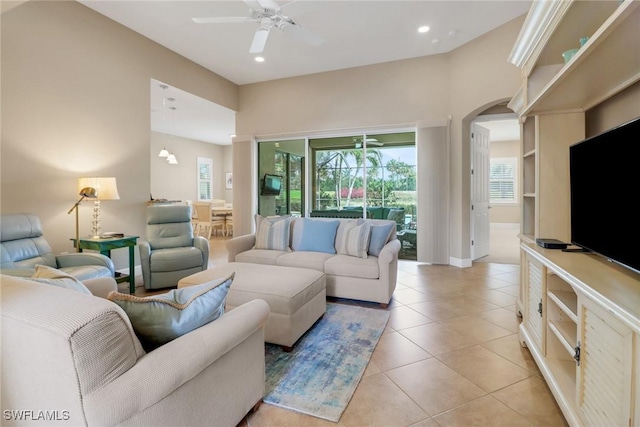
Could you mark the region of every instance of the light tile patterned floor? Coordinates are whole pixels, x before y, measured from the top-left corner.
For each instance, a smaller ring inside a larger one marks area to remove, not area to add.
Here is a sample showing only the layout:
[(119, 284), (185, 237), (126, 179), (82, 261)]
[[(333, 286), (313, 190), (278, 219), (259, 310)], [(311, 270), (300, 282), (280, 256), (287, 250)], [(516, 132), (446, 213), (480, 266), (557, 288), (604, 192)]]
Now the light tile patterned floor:
[[(506, 264), (476, 263), (470, 268), (463, 269), (447, 266), (432, 266), (411, 261), (400, 261), (397, 288), (388, 310), (391, 314), (389, 323), (373, 355), (365, 374), (338, 424), (263, 404), (240, 423), (242, 427), (287, 426), (336, 426), (340, 427), (389, 426), (441, 427), (446, 426), (567, 426), (565, 421), (528, 350), (520, 346), (517, 333), (518, 321), (515, 312), (515, 301), (518, 294), (519, 266)], [(210, 267), (226, 263), (225, 237), (213, 237), (211, 241)]]

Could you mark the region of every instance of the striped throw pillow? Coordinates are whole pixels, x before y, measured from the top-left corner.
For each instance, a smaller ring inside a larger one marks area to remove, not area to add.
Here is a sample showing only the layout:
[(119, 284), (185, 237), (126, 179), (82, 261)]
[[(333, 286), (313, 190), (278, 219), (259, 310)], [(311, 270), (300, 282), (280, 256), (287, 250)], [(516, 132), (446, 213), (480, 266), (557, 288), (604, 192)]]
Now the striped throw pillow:
[(368, 249), (371, 232), (371, 226), (370, 222), (366, 221), (358, 225), (355, 221), (344, 225), (346, 226), (343, 232), (343, 237), (337, 250), (338, 254), (353, 256), (364, 258), (368, 258)]
[(284, 251), (288, 251), (289, 247), (290, 223), (291, 219), (290, 217), (278, 218), (270, 220), (259, 215), (256, 215), (256, 242), (254, 248), (257, 249), (268, 249)]

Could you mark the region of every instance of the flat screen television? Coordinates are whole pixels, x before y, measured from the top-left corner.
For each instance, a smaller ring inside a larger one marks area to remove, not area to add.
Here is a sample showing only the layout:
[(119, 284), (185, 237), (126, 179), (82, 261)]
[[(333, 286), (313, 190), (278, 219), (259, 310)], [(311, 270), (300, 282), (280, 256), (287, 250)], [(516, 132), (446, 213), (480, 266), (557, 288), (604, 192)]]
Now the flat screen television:
[(262, 182), (261, 195), (265, 196), (268, 195), (279, 195), (281, 190), (282, 182), (282, 177), (277, 175), (269, 174), (265, 174)]
[(640, 273), (640, 212), (637, 207), (640, 200), (640, 117), (631, 121), (570, 146), (571, 238), (572, 244), (593, 252)]

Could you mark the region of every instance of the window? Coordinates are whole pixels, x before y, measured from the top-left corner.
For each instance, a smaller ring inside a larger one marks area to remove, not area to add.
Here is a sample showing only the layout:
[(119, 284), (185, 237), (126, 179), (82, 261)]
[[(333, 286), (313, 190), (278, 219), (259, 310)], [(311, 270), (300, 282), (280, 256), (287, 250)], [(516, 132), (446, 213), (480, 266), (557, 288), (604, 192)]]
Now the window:
[(490, 158), (490, 179), (489, 183), (490, 193), (490, 203), (517, 203), (516, 194), (517, 158)]
[(197, 171), (198, 177), (197, 181), (198, 201), (211, 201), (212, 199), (213, 176), (212, 167), (213, 163), (211, 158), (205, 158), (197, 157)]

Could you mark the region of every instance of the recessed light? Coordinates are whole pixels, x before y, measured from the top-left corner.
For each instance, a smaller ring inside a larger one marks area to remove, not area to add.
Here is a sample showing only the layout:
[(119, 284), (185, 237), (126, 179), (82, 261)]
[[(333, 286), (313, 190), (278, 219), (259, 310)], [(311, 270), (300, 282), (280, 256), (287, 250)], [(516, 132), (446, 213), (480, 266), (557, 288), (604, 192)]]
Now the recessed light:
[(265, 61), (265, 58), (261, 56), (256, 56), (255, 59), (255, 61), (261, 63)]
[(430, 29), (430, 27), (428, 26), (422, 26), (418, 28), (418, 32), (421, 33), (425, 33), (429, 31)]

